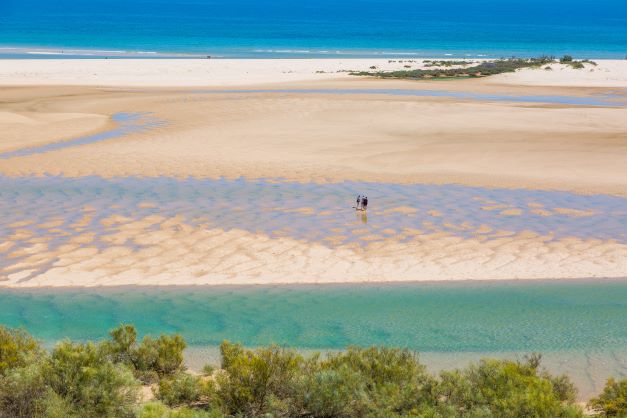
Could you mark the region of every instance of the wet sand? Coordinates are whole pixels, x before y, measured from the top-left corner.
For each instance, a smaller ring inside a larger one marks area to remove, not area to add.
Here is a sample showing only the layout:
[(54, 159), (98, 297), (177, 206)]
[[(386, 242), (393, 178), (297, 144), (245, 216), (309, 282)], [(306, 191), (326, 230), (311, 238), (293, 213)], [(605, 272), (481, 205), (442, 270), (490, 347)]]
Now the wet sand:
[[(323, 72), (316, 80), (298, 81), (275, 75), (275, 83), (234, 87), (230, 78), (221, 79), (228, 87), (195, 86), (199, 79), (184, 87), (165, 82), (159, 87), (124, 86), (14, 86), (0, 90), (0, 126), (7, 134), (0, 138), (1, 211), (0, 286), (60, 286), (366, 282), (475, 279), (622, 277), (627, 269), (626, 215), (627, 211), (627, 96), (618, 83), (612, 88), (581, 82), (592, 76), (566, 70), (565, 77), (580, 87), (511, 85), (494, 79), (418, 82), (365, 79)], [(357, 193), (369, 195), (371, 204), (368, 215), (351, 210)], [(32, 78), (30, 73), (11, 73), (3, 82), (19, 80), (53, 84), (58, 78)], [(296, 62), (302, 77), (311, 73), (313, 63)], [(622, 78), (621, 64), (611, 63), (609, 73)], [(14, 64), (0, 63), (0, 75)], [(269, 77), (286, 63), (275, 63)], [(170, 77), (187, 64), (179, 62)]]
[[(487, 85), (481, 80), (421, 83), (350, 79), (282, 86), (293, 89), (374, 89), (391, 88), (435, 91), (433, 96), (266, 92), (259, 93), (233, 92), (217, 93), (196, 90), (28, 87), (3, 90), (0, 111), (20, 116), (25, 108), (45, 108), (47, 112), (83, 111), (109, 118), (109, 125), (100, 132), (112, 129), (113, 115), (124, 113), (147, 113), (164, 123), (148, 131), (128, 132), (122, 137), (5, 160), (0, 165), (0, 173), (8, 176), (43, 175), (123, 177), (128, 176), (156, 176), (212, 178), (275, 178), (305, 182), (363, 181), (393, 183), (464, 184), (474, 186), (563, 190), (576, 192), (627, 195), (626, 137), (627, 133), (625, 98), (613, 90), (533, 87), (515, 88)], [(608, 106), (504, 100), (502, 95), (528, 97), (558, 96), (604, 101)], [(76, 135), (61, 136), (44, 124), (36, 128), (40, 135), (25, 142), (22, 148), (73, 139)], [(0, 151), (15, 151), (15, 141), (0, 140)], [(103, 122), (97, 122), (84, 136), (90, 136)], [(64, 129), (74, 129), (74, 121), (66, 120)], [(11, 130), (19, 132), (23, 124), (12, 123)], [(483, 94), (478, 98), (463, 98), (463, 94)], [(458, 97), (440, 97), (444, 93), (453, 91)]]
[[(595, 277), (624, 277), (627, 265), (627, 199), (617, 196), (443, 185), (403, 185), (379, 183), (351, 182), (323, 184), (267, 181), (154, 178), (35, 177), (23, 178), (0, 177), (0, 212), (5, 213), (0, 233), (7, 238), (0, 248), (1, 285), (15, 287), (129, 285), (317, 283), (444, 280), (528, 279)], [(373, 203), (367, 213), (352, 210), (355, 189), (367, 195)]]

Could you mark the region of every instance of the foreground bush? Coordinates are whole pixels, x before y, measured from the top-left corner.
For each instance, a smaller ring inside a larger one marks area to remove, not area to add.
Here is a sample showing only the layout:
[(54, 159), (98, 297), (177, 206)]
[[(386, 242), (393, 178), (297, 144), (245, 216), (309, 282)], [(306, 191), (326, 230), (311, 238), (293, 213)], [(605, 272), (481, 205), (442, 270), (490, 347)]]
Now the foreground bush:
[(139, 418), (225, 418), (224, 414), (217, 410), (213, 410), (209, 411), (205, 410), (193, 409), (185, 407), (175, 409), (169, 408), (165, 405), (159, 402), (150, 402), (140, 407), (137, 412), (136, 416)]
[(114, 362), (124, 364), (132, 369), (137, 377), (146, 382), (156, 381), (160, 377), (167, 376), (183, 370), (183, 352), (187, 344), (180, 335), (167, 336), (162, 334), (157, 340), (147, 335), (138, 345), (137, 340), (137, 333), (133, 325), (122, 325), (110, 332), (111, 340), (106, 342), (102, 345), (104, 351)]
[(525, 362), (484, 360), (463, 370), (442, 373), (441, 380), (438, 390), (445, 411), (456, 417), (471, 417), (480, 416), (514, 418), (529, 416), (540, 417), (582, 417), (581, 411), (572, 405), (575, 393), (574, 388), (565, 377), (553, 378), (538, 370), (539, 364), (535, 356)]
[(627, 417), (627, 378), (619, 381), (609, 378), (604, 389), (600, 396), (591, 400), (589, 406), (595, 411), (605, 417)]
[[(523, 361), (485, 360), (466, 368), (443, 372), (438, 376), (430, 375), (412, 351), (384, 347), (352, 348), (333, 354), (304, 357), (296, 351), (273, 346), (252, 350), (227, 342), (221, 344), (222, 366), (199, 377), (183, 371), (182, 352), (185, 344), (181, 336), (146, 337), (138, 344), (135, 327), (124, 325), (112, 331), (108, 340), (98, 343), (61, 342), (49, 353), (26, 333), (0, 327), (0, 358), (3, 364), (0, 379), (0, 417), (92, 418), (207, 418), (230, 417), (325, 417), (352, 418), (375, 417), (474, 418), (571, 418), (584, 416), (582, 410), (574, 403), (576, 392), (568, 377), (551, 375), (540, 368), (540, 356), (530, 356)], [(602, 416), (627, 417), (627, 381), (610, 380), (602, 394), (589, 405)], [(140, 379), (155, 378), (152, 389), (158, 401), (143, 404), (137, 399)]]
[(25, 332), (21, 330), (10, 329), (0, 326), (0, 376), (5, 374), (6, 371), (14, 368), (24, 366), (34, 358), (41, 354), (41, 349), (37, 341)]
[(73, 343), (69, 341), (62, 341), (48, 354), (37, 341), (22, 331), (10, 330), (0, 326), (0, 359), (2, 367), (0, 377), (0, 417), (64, 417), (132, 417), (136, 408), (139, 383), (134, 375), (134, 360), (142, 365), (141, 371), (162, 375), (166, 375), (182, 368), (182, 352), (185, 344), (180, 336), (163, 336), (156, 340), (149, 339), (134, 347), (134, 327), (124, 326), (112, 331), (112, 340), (101, 343)]
[(71, 405), (78, 415), (91, 416), (123, 417), (131, 415), (137, 398), (138, 383), (129, 369), (122, 364), (111, 362), (106, 356), (102, 355), (101, 350), (94, 343), (76, 344), (66, 341), (57, 345), (43, 367), (44, 380), (54, 393)]
[(466, 369), (442, 373), (439, 379), (429, 375), (412, 351), (387, 348), (350, 348), (346, 351), (329, 355), (325, 360), (317, 356), (306, 359), (289, 350), (273, 347), (256, 350), (247, 350), (238, 345), (223, 342), (221, 349), (223, 360), (223, 371), (217, 378), (218, 394), (227, 415), (260, 416), (369, 417), (392, 417), (413, 416), (436, 417), (482, 417), (515, 418), (527, 416), (552, 418), (559, 417), (581, 417), (583, 412), (573, 404), (575, 393), (574, 388), (565, 376), (553, 377), (539, 369), (539, 357), (531, 357), (524, 362), (485, 360)]
[(158, 388), (157, 397), (169, 406), (177, 407), (183, 405), (205, 406), (210, 404), (216, 399), (215, 394), (215, 386), (213, 381), (196, 376), (181, 372), (173, 376), (162, 378), (159, 383)]

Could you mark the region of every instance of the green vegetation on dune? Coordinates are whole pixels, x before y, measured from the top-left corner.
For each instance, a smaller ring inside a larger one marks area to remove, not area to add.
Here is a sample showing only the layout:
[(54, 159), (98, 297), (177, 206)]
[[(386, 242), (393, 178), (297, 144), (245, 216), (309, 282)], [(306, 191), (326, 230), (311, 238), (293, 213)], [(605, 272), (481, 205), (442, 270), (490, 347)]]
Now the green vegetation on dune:
[[(531, 355), (523, 361), (485, 360), (466, 368), (443, 372), (438, 377), (429, 373), (413, 351), (381, 347), (361, 348), (351, 347), (344, 351), (323, 356), (319, 354), (304, 356), (294, 350), (273, 346), (250, 350), (227, 341), (221, 344), (221, 368), (206, 367), (201, 375), (185, 372), (183, 364), (184, 339), (177, 335), (138, 339), (134, 326), (123, 325), (111, 331), (109, 340), (96, 343), (61, 342), (49, 352), (25, 332), (0, 327), (0, 417), (72, 417), (207, 418), (230, 417), (435, 417), (452, 418), (583, 417), (583, 410), (573, 402), (577, 391), (566, 376), (553, 376), (540, 367), (540, 355)], [(590, 407), (601, 416), (621, 417), (627, 414), (627, 381), (610, 380), (602, 394), (590, 402)], [(155, 395), (153, 400), (139, 397), (141, 386)]]
[(473, 63), (473, 61), (455, 60), (423, 60), (424, 67), (440, 67), (463, 66), (467, 66)]
[[(460, 78), (478, 78), (503, 73), (514, 72), (520, 69), (529, 68), (541, 68), (548, 65), (558, 63), (568, 65), (575, 69), (584, 69), (586, 63), (596, 66), (595, 62), (587, 60), (581, 61), (576, 61), (570, 55), (566, 55), (558, 61), (554, 57), (546, 56), (535, 58), (518, 58), (514, 57), (507, 59), (492, 60), (475, 63), (471, 66), (472, 62), (464, 61), (443, 60), (439, 61), (431, 60), (423, 60), (424, 66), (429, 69), (419, 69), (392, 71), (368, 71), (354, 72), (350, 73), (351, 75), (362, 76), (372, 76), (380, 78), (407, 79)], [(456, 66), (459, 68), (450, 68)]]

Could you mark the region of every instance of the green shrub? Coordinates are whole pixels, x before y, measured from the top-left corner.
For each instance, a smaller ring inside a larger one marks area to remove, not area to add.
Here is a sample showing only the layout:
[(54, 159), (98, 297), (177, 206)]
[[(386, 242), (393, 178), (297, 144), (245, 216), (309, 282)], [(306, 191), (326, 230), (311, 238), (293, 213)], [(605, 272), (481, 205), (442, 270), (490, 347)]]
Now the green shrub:
[(169, 375), (182, 370), (184, 363), (183, 353), (186, 346), (186, 343), (180, 335), (166, 336), (168, 335), (162, 335), (156, 339), (146, 336), (134, 352), (134, 363), (137, 370), (144, 371), (154, 371), (160, 376)]
[(574, 385), (566, 375), (552, 376), (548, 373), (544, 373), (543, 377), (547, 379), (551, 382), (553, 388), (553, 392), (559, 401), (572, 403), (575, 402), (577, 395), (577, 391)]
[[(382, 78), (415, 79), (436, 78), (471, 77), (483, 77), (491, 75), (515, 71), (524, 68), (540, 68), (541, 66), (555, 62), (553, 57), (541, 56), (543, 57), (527, 59), (514, 58), (480, 62), (470, 67), (471, 62), (459, 61), (423, 61), (425, 67), (446, 67), (443, 69), (424, 69), (404, 70), (385, 72), (381, 71), (375, 72), (351, 72), (350, 75), (367, 76), (376, 76)], [(463, 65), (465, 68), (449, 68), (454, 65)]]
[(159, 402), (151, 402), (141, 406), (136, 414), (137, 418), (225, 418), (224, 414), (217, 410), (202, 410), (186, 408), (171, 409)]
[(137, 377), (146, 382), (156, 382), (160, 376), (171, 375), (184, 369), (184, 361), (183, 354), (186, 344), (183, 338), (179, 335), (161, 335), (157, 340), (147, 335), (138, 345), (136, 329), (131, 325), (122, 325), (110, 332), (111, 340), (103, 343), (103, 349), (112, 361), (130, 366)]
[[(3, 347), (4, 373), (0, 377), (0, 417), (68, 418), (99, 417), (183, 418), (252, 417), (324, 417), (355, 418), (369, 417), (498, 418), (530, 417), (541, 418), (573, 418), (582, 416), (582, 411), (574, 402), (576, 391), (566, 376), (554, 376), (540, 368), (540, 355), (531, 355), (521, 362), (485, 360), (463, 369), (444, 372), (437, 378), (429, 374), (413, 352), (401, 349), (373, 347), (364, 349), (354, 347), (322, 357), (318, 354), (305, 358), (295, 351), (273, 346), (251, 350), (226, 342), (221, 345), (222, 370), (205, 370), (210, 376), (200, 377), (182, 372), (182, 353), (185, 343), (180, 336), (145, 337), (139, 344), (134, 326), (126, 325), (111, 331), (111, 340), (101, 344), (61, 342), (49, 355), (25, 333), (4, 329), (0, 343)], [(627, 381), (610, 380), (602, 394), (589, 405), (604, 416), (626, 416)], [(157, 397), (163, 401), (137, 405), (138, 383), (131, 370), (141, 377), (151, 373), (159, 380)]]
[(582, 62), (576, 61), (575, 61), (571, 63), (571, 67), (574, 69), (581, 69), (585, 68), (585, 66)]
[(617, 381), (611, 377), (607, 382), (602, 393), (596, 398), (591, 399), (589, 405), (593, 410), (605, 417), (627, 417), (627, 378)]
[(197, 376), (194, 376), (184, 372), (180, 372), (172, 376), (162, 378), (159, 382), (159, 388), (157, 394), (157, 398), (163, 401), (166, 405), (175, 407), (184, 405), (188, 406), (197, 405), (208, 405), (212, 399), (215, 391), (212, 380), (204, 380)]
[(42, 350), (38, 342), (23, 330), (13, 329), (9, 329), (0, 325), (0, 375), (4, 374), (9, 370), (13, 368), (25, 366), (28, 362), (42, 354)]
[(570, 55), (564, 55), (560, 60), (561, 63), (569, 63), (573, 61), (573, 57)]
[(0, 417), (28, 418), (35, 417), (65, 416), (71, 414), (69, 406), (58, 397), (47, 385), (45, 380), (39, 363), (34, 363), (27, 366), (9, 370), (5, 376), (0, 377)]
[(202, 371), (205, 376), (210, 376), (215, 372), (215, 368), (213, 365), (209, 364), (205, 364), (203, 367)]
[(94, 343), (81, 344), (75, 344), (65, 340), (57, 345), (43, 368), (44, 378), (51, 389), (82, 415), (93, 417), (126, 417), (130, 415), (137, 398), (138, 385), (131, 372), (125, 365), (112, 363)]
[(426, 60), (424, 61), (423, 62), (425, 67), (443, 67), (462, 66), (466, 66), (472, 64), (472, 61), (456, 60)]
[(368, 409), (368, 399), (365, 384), (358, 373), (345, 366), (332, 370), (319, 370), (312, 374), (305, 377), (301, 383), (301, 393), (299, 405), (302, 410), (308, 411), (315, 417), (341, 417), (363, 416)]
[(301, 377), (304, 358), (293, 351), (274, 346), (252, 350), (243, 349), (240, 345), (226, 342), (221, 343), (222, 365), (225, 373), (218, 374), (216, 381), (218, 388), (217, 392), (229, 414), (243, 414), (247, 416), (259, 416), (268, 412), (274, 399), (294, 399), (297, 378)]
[(137, 333), (135, 328), (133, 325), (123, 324), (109, 332), (111, 340), (103, 343), (103, 348), (110, 354), (112, 362), (125, 364), (134, 367), (135, 355), (135, 351), (137, 347)]
[(382, 414), (390, 416), (430, 407), (435, 404), (433, 393), (436, 382), (434, 378), (428, 374), (424, 365), (420, 364), (416, 355), (412, 351), (400, 349), (372, 347), (365, 349), (352, 347), (345, 351), (331, 355), (323, 362), (321, 367), (323, 371), (334, 370), (347, 379), (349, 389), (351, 380), (356, 377), (363, 386), (355, 395), (356, 400), (367, 398), (367, 402), (360, 402), (360, 407), (367, 414), (381, 415)]
[(463, 370), (441, 373), (441, 382), (438, 388), (439, 399), (447, 409), (452, 407), (455, 416), (462, 417), (483, 416), (505, 418), (515, 418), (526, 416), (553, 418), (560, 417), (582, 417), (582, 411), (568, 403), (569, 399), (574, 396), (571, 392), (572, 385), (561, 378), (554, 382), (539, 372), (536, 356), (522, 363), (510, 361), (484, 360)]

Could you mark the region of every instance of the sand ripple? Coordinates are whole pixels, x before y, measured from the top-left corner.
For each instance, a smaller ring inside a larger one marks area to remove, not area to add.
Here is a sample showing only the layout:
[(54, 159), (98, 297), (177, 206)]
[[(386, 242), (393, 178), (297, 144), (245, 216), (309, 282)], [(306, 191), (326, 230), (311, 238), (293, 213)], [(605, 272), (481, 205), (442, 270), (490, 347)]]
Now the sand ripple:
[[(74, 179), (46, 177), (42, 178), (0, 178), (0, 212), (4, 216), (0, 232), (5, 239), (0, 244), (0, 271), (4, 285), (19, 286), (61, 285), (320, 282), (571, 277), (622, 277), (627, 269), (627, 198), (602, 195), (584, 196), (571, 193), (505, 189), (491, 189), (450, 185), (404, 185), (368, 183), (308, 184), (275, 181), (211, 180), (152, 178), (105, 179), (94, 177)], [(368, 194), (371, 204), (368, 214), (352, 210), (354, 193)]]

